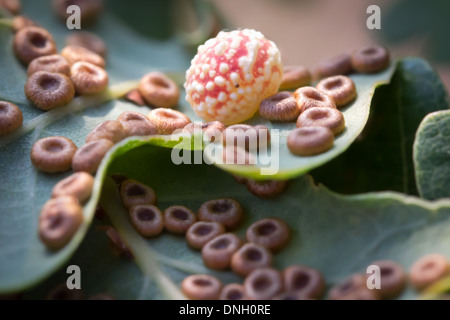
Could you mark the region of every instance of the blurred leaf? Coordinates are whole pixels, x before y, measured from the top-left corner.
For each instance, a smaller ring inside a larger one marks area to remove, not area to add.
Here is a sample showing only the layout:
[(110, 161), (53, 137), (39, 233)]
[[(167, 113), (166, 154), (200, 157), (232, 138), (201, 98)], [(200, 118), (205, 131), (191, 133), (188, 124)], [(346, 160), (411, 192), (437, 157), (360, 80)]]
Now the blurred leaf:
[(418, 129), (414, 146), (414, 158), (416, 177), (419, 192), (422, 197), (426, 199), (433, 200), (441, 198), (450, 198), (450, 110), (432, 113), (427, 115), (420, 125)]

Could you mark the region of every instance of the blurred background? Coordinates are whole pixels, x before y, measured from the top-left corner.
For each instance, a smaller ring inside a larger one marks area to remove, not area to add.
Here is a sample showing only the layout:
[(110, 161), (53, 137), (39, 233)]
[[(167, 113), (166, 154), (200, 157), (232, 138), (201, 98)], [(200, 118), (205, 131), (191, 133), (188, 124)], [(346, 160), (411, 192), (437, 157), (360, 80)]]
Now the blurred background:
[[(395, 56), (419, 56), (428, 59), (438, 71), (448, 90), (450, 86), (450, 21), (448, 15), (450, 11), (450, 0), (338, 0), (211, 0), (232, 26), (253, 28), (260, 31), (267, 37), (276, 42), (282, 52), (284, 64), (301, 64), (312, 69), (321, 59), (354, 49), (368, 44), (375, 43), (387, 46)], [(381, 30), (369, 30), (366, 26), (366, 21), (369, 16), (365, 11), (373, 3), (381, 8)]]

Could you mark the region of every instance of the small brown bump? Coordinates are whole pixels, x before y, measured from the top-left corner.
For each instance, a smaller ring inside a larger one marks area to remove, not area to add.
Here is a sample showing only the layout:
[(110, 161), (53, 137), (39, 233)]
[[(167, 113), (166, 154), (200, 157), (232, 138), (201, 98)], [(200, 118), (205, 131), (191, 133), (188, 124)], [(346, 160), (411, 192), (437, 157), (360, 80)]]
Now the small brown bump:
[(286, 268), (283, 273), (284, 289), (291, 292), (295, 292), (301, 296), (308, 299), (320, 299), (325, 291), (325, 282), (323, 276), (320, 271), (304, 266), (298, 265), (294, 265)]
[(282, 82), (280, 86), (279, 90), (284, 90), (297, 89), (297, 88), (310, 85), (312, 78), (311, 74), (308, 69), (303, 66), (294, 66), (285, 66), (283, 72)]
[(48, 137), (38, 140), (33, 146), (30, 155), (31, 160), (34, 166), (39, 170), (48, 173), (55, 173), (69, 171), (71, 167), (72, 160), (77, 150), (76, 146), (70, 139), (63, 137)]
[(78, 62), (86, 62), (95, 65), (100, 68), (104, 69), (106, 65), (105, 60), (101, 56), (94, 52), (90, 50), (83, 47), (77, 46), (67, 46), (61, 51), (61, 55), (67, 60), (70, 65), (73, 65)]
[(254, 195), (260, 198), (267, 199), (275, 198), (281, 194), (285, 189), (289, 181), (268, 180), (262, 181), (258, 181), (250, 179), (247, 179), (245, 183), (246, 183), (247, 189)]
[(307, 109), (315, 107), (319, 107), (336, 108), (336, 105), (333, 99), (324, 93), (320, 91), (313, 87), (303, 87), (298, 89), (294, 92), (294, 96), (301, 111), (301, 113), (306, 111)]
[(131, 179), (127, 179), (121, 183), (120, 190), (121, 199), (124, 206), (129, 210), (134, 206), (139, 205), (155, 205), (157, 201), (157, 197), (155, 191), (151, 188), (142, 183)]
[(207, 275), (191, 275), (184, 279), (181, 285), (182, 292), (185, 294), (188, 299), (195, 300), (216, 300), (218, 299), (223, 286), (221, 281), (213, 276)]
[(41, 109), (46, 111), (67, 105), (73, 100), (75, 94), (75, 90), (74, 86), (69, 78), (62, 74), (43, 71), (38, 71), (29, 77), (25, 85), (25, 94), (28, 100), (29, 100), (36, 106)]
[(259, 110), (260, 115), (264, 118), (273, 121), (293, 121), (298, 118), (300, 113), (300, 109), (298, 105), (296, 100), (291, 92), (283, 91), (263, 100), (260, 105)]
[(153, 110), (148, 114), (148, 118), (151, 122), (155, 124), (158, 129), (159, 134), (166, 135), (171, 134), (178, 129), (180, 130), (187, 126), (191, 121), (187, 116), (182, 113), (178, 111), (166, 108), (159, 108)]
[(81, 171), (88, 172), (88, 173), (95, 174), (103, 159), (108, 152), (114, 145), (110, 140), (101, 139), (86, 144), (77, 150), (73, 158), (72, 163), (72, 167), (75, 172)]
[(246, 232), (247, 241), (258, 244), (265, 247), (273, 252), (276, 252), (284, 248), (290, 239), (290, 230), (287, 224), (283, 221), (279, 219), (275, 218), (266, 218), (257, 221), (250, 226), (249, 227)]
[(283, 283), (281, 274), (279, 271), (272, 268), (259, 268), (250, 273), (246, 278), (244, 282), (245, 291), (246, 295), (249, 299), (256, 300), (269, 300), (273, 298), (283, 290)]
[(178, 87), (175, 82), (168, 77), (164, 74), (160, 72), (151, 72), (143, 77), (140, 82), (138, 89), (143, 98), (147, 103), (148, 105), (159, 108), (170, 108), (176, 106), (178, 102), (180, 96), (180, 92)]
[(84, 203), (90, 198), (92, 191), (94, 183), (94, 177), (86, 172), (79, 172), (73, 174), (56, 184), (52, 191), (52, 198), (55, 198), (63, 196), (71, 196), (76, 198), (80, 203)]
[(118, 258), (124, 257), (124, 258), (129, 260), (133, 260), (134, 258), (133, 254), (129, 248), (123, 241), (117, 231), (113, 228), (109, 226), (105, 228), (105, 232), (109, 240), (109, 245), (110, 249), (114, 255)]
[(449, 263), (446, 257), (440, 254), (433, 253), (425, 256), (416, 261), (410, 268), (410, 280), (413, 286), (418, 290), (422, 290), (446, 276), (450, 274), (450, 268)]
[(335, 136), (339, 135), (345, 128), (345, 119), (343, 114), (339, 110), (330, 108), (325, 108), (322, 107), (318, 108), (311, 108), (302, 113), (299, 117), (297, 121), (297, 128), (314, 127), (325, 127), (331, 130)]
[(158, 129), (154, 123), (149, 120), (146, 116), (137, 112), (124, 112), (119, 116), (117, 120), (122, 124), (125, 133), (127, 137), (134, 136), (141, 136), (154, 135), (158, 134)]
[(60, 55), (55, 54), (53, 55), (43, 56), (35, 59), (29, 64), (27, 73), (29, 77), (35, 73), (39, 71), (44, 71), (54, 73), (59, 73), (70, 77), (71, 72), (71, 68), (68, 62)]
[(245, 288), (242, 284), (232, 283), (223, 287), (219, 297), (219, 300), (246, 300), (245, 292)]
[(81, 289), (68, 289), (67, 284), (66, 282), (63, 283), (55, 287), (49, 292), (48, 293), (46, 297), (46, 300), (83, 300), (83, 293)]
[(222, 122), (218, 121), (212, 121), (214, 122), (200, 123), (196, 122), (190, 123), (183, 128), (183, 132), (186, 132), (192, 134), (203, 133), (205, 139), (211, 142), (220, 141), (222, 138), (222, 134), (226, 127)]
[(12, 103), (4, 101), (0, 101), (0, 136), (10, 133), (16, 130), (23, 125), (23, 115), (19, 107)]
[(366, 291), (373, 291), (376, 296), (375, 290), (368, 290), (366, 283), (366, 277), (361, 274), (355, 274), (345, 279), (345, 280), (340, 283), (336, 285), (331, 288), (328, 294), (328, 298), (331, 300), (349, 300), (354, 299), (359, 301), (358, 296), (362, 297), (365, 296), (370, 297)]
[(99, 93), (106, 89), (108, 85), (109, 79), (108, 73), (103, 69), (97, 66), (87, 62), (81, 61), (72, 65), (71, 70), (71, 79), (75, 88), (76, 92), (81, 95), (90, 94), (94, 94)]
[(30, 27), (34, 26), (35, 27), (39, 27), (39, 25), (35, 22), (29, 18), (25, 16), (21, 15), (22, 16), (15, 16), (12, 21), (13, 25), (12, 26), (14, 33), (16, 33), (22, 29), (27, 28), (25, 27)]
[(105, 139), (109, 140), (115, 144), (123, 140), (126, 136), (125, 131), (122, 125), (119, 121), (113, 120), (107, 120), (96, 127), (87, 135), (86, 139), (86, 143), (99, 140), (101, 139)]
[(83, 210), (76, 198), (68, 196), (63, 196), (48, 201), (41, 210), (39, 221), (39, 236), (43, 243), (51, 250), (58, 250), (65, 246), (72, 238), (82, 223), (83, 219)]
[(125, 99), (129, 101), (138, 106), (145, 106), (146, 104), (142, 96), (139, 92), (138, 89), (133, 89), (125, 95)]
[(164, 220), (165, 228), (168, 232), (176, 234), (184, 235), (191, 226), (197, 221), (197, 217), (189, 208), (182, 206), (171, 206), (164, 211)]
[(223, 224), (216, 222), (212, 222), (198, 221), (189, 228), (186, 233), (186, 239), (188, 244), (194, 249), (201, 250), (207, 242), (224, 233), (225, 233), (225, 228)]
[(13, 44), (13, 48), (16, 55), (20, 61), (27, 65), (36, 58), (43, 56), (51, 55), (57, 53), (56, 45), (50, 33), (46, 30), (42, 28), (32, 26), (30, 27), (26, 27), (18, 31), (15, 35)]
[(103, 0), (53, 0), (52, 5), (54, 11), (61, 20), (66, 23), (67, 19), (72, 15), (72, 11), (68, 10), (69, 6), (74, 5), (78, 6), (80, 9), (81, 19), (80, 23), (84, 26), (94, 23), (103, 10)]
[(337, 107), (342, 108), (350, 103), (356, 98), (357, 94), (356, 88), (354, 83), (352, 79), (345, 76), (339, 75), (337, 76), (329, 77), (322, 80), (317, 84), (316, 88), (331, 97), (335, 102)]
[(287, 145), (291, 153), (295, 155), (302, 156), (311, 156), (315, 155), (320, 154), (327, 151), (333, 147), (334, 141), (334, 134), (329, 128), (325, 127), (319, 127), (306, 127), (298, 128), (292, 131), (289, 135), (287, 141)]
[(378, 266), (380, 269), (380, 288), (376, 289), (378, 296), (382, 299), (394, 299), (398, 297), (403, 291), (406, 285), (407, 281), (407, 275), (403, 267), (399, 264), (393, 261), (387, 260), (380, 261), (376, 261), (370, 264), (371, 265)]
[(317, 66), (314, 73), (316, 79), (320, 79), (336, 75), (345, 75), (350, 73), (353, 71), (351, 59), (351, 55), (347, 53), (344, 53), (339, 55), (322, 60)]
[(152, 205), (138, 205), (131, 208), (129, 212), (130, 219), (132, 223), (138, 232), (144, 237), (154, 237), (162, 233), (164, 229), (164, 220), (163, 216), (161, 212), (156, 206)]
[(66, 46), (73, 46), (82, 47), (91, 51), (101, 56), (101, 57), (105, 57), (107, 53), (107, 47), (104, 41), (100, 37), (93, 33), (86, 31), (77, 31), (69, 34), (66, 39)]
[(232, 255), (239, 249), (242, 244), (241, 238), (232, 233), (226, 233), (216, 237), (207, 243), (202, 249), (202, 258), (205, 265), (209, 268), (216, 270), (224, 270), (230, 267)]
[(236, 200), (228, 198), (222, 198), (224, 199), (211, 200), (203, 203), (199, 209), (198, 213), (198, 217), (200, 221), (212, 222), (217, 222), (223, 224), (228, 230), (232, 230), (236, 228), (241, 224), (243, 217), (243, 210), (241, 205)]
[(258, 268), (269, 267), (271, 266), (273, 258), (271, 252), (266, 248), (257, 244), (253, 243), (246, 243), (237, 251), (233, 255), (231, 259), (231, 268), (233, 272), (239, 275), (244, 277), (251, 273), (254, 270)]
[(369, 46), (360, 49), (353, 52), (351, 60), (353, 68), (358, 72), (365, 73), (374, 73), (379, 72), (385, 69), (389, 66), (390, 62), (390, 55), (388, 50), (382, 47), (378, 46)]

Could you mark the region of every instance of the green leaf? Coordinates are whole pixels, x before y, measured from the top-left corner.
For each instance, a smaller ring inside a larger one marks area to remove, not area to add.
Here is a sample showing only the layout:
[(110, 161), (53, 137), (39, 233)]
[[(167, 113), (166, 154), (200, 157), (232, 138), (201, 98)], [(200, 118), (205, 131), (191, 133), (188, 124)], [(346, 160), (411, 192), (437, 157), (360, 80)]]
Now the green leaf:
[(433, 200), (446, 197), (450, 199), (450, 110), (446, 110), (432, 113), (426, 116), (419, 127), (414, 145), (414, 159), (416, 178), (419, 192), (422, 197), (426, 199)]
[(390, 85), (383, 86), (378, 89), (372, 101), (370, 120), (364, 132), (352, 146), (343, 155), (312, 173), (316, 180), (326, 185), (333, 190), (342, 193), (358, 193), (374, 191), (392, 190), (414, 195), (417, 195), (412, 157), (413, 145), (416, 131), (423, 118), (430, 112), (449, 108), (448, 95), (438, 75), (426, 61), (418, 58), (407, 58), (398, 62), (397, 68)]
[[(172, 205), (184, 205), (196, 211), (204, 201), (222, 197), (236, 198), (243, 206), (245, 211), (244, 223), (236, 232), (244, 239), (246, 227), (258, 219), (274, 216), (285, 220), (291, 228), (292, 238), (286, 249), (274, 256), (274, 266), (280, 269), (293, 264), (304, 264), (322, 270), (328, 286), (335, 284), (354, 272), (365, 272), (367, 266), (375, 260), (390, 259), (398, 262), (408, 269), (416, 259), (430, 252), (438, 252), (450, 257), (450, 236), (448, 232), (450, 225), (450, 200), (431, 202), (390, 192), (376, 193), (354, 196), (343, 196), (332, 192), (322, 186), (316, 187), (310, 177), (306, 176), (293, 180), (285, 193), (275, 200), (262, 200), (250, 194), (228, 174), (212, 166), (204, 165), (175, 165), (170, 161), (171, 149), (152, 146), (152, 141), (136, 140), (121, 145), (110, 157), (114, 158), (109, 167), (108, 174), (122, 174), (141, 181), (155, 189), (158, 196), (158, 205), (162, 210)], [(140, 273), (133, 262), (115, 258), (109, 250), (105, 235), (94, 228), (69, 264), (75, 264), (81, 267), (82, 289), (87, 297), (104, 291), (119, 299), (151, 299), (172, 298), (174, 293), (179, 293), (176, 288), (166, 293), (152, 280), (162, 275), (178, 286), (184, 277), (193, 273), (207, 273), (219, 277), (224, 283), (239, 282), (244, 280), (230, 272), (212, 271), (204, 266), (199, 252), (189, 248), (184, 238), (166, 233), (154, 239), (146, 240), (140, 238), (131, 226), (126, 212), (120, 202), (116, 185), (107, 180), (104, 187), (102, 203), (123, 240), (129, 244), (141, 269)], [(30, 298), (41, 298), (57, 283), (63, 282), (68, 278), (64, 268), (52, 278), (26, 296)], [(418, 297), (409, 286), (401, 298), (408, 299)]]

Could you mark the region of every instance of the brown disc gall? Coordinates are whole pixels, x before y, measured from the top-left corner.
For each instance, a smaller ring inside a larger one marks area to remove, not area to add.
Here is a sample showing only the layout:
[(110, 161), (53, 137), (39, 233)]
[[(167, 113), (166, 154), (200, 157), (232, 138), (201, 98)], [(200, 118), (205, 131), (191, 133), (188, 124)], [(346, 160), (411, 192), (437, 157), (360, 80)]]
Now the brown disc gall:
[(272, 300), (313, 300), (307, 298), (295, 291), (282, 291), (282, 292), (273, 297)]
[(92, 191), (94, 183), (94, 177), (86, 172), (77, 172), (62, 180), (53, 187), (52, 192), (52, 198), (55, 198), (63, 196), (71, 196), (76, 198), (80, 203), (84, 203), (90, 198)]
[(361, 274), (354, 274), (347, 278), (342, 282), (336, 285), (331, 288), (328, 294), (328, 298), (331, 300), (380, 300), (375, 290), (371, 290), (367, 288), (366, 281), (366, 276)]
[(298, 89), (294, 92), (294, 96), (301, 111), (301, 113), (304, 112), (310, 108), (319, 107), (336, 108), (336, 104), (332, 98), (326, 94), (312, 87), (303, 87)]
[(352, 66), (357, 72), (364, 73), (375, 73), (381, 71), (385, 69), (389, 66), (390, 62), (390, 55), (388, 50), (382, 47), (378, 46), (368, 46), (353, 52), (351, 60)]
[(283, 72), (282, 82), (280, 86), (279, 90), (286, 90), (297, 89), (297, 88), (310, 85), (312, 78), (311, 74), (307, 68), (303, 66), (298, 65), (298, 66), (293, 65), (289, 66), (285, 66)]
[(212, 121), (214, 122), (200, 123), (190, 123), (183, 128), (183, 132), (186, 132), (191, 134), (195, 134), (199, 132), (203, 133), (205, 139), (211, 142), (220, 141), (222, 138), (222, 134), (226, 127), (222, 122), (218, 121)]
[(314, 71), (314, 75), (316, 79), (320, 79), (336, 75), (345, 75), (350, 73), (353, 71), (351, 59), (351, 55), (347, 53), (343, 53), (335, 56), (327, 58), (319, 62)]
[(325, 291), (325, 282), (323, 276), (320, 271), (305, 266), (299, 265), (294, 265), (286, 268), (283, 272), (284, 289), (289, 292), (294, 292), (303, 297), (309, 299), (320, 299)]
[(302, 156), (311, 156), (315, 155), (320, 154), (332, 148), (334, 143), (334, 134), (329, 128), (325, 127), (319, 127), (306, 127), (298, 128), (292, 131), (289, 135), (287, 139), (287, 145), (291, 153), (295, 155)]
[(80, 8), (80, 12), (81, 24), (84, 26), (94, 23), (103, 10), (103, 0), (53, 0), (52, 5), (54, 11), (61, 20), (65, 23), (73, 13), (72, 11), (67, 9), (72, 5), (76, 5)]
[(105, 60), (101, 56), (94, 52), (90, 50), (83, 47), (77, 46), (67, 46), (61, 51), (61, 55), (67, 60), (70, 65), (73, 65), (78, 62), (87, 62), (103, 69), (104, 69), (106, 65)]
[(101, 139), (105, 139), (109, 140), (114, 143), (118, 143), (126, 137), (125, 131), (122, 125), (119, 121), (113, 120), (107, 120), (96, 127), (87, 135), (86, 139), (86, 143), (99, 140)]
[(59, 285), (58, 285), (49, 291), (46, 296), (46, 300), (83, 300), (83, 293), (81, 289), (68, 289), (67, 284), (66, 282), (65, 282)]
[(246, 243), (237, 251), (233, 255), (231, 259), (231, 268), (233, 272), (239, 275), (244, 277), (251, 273), (254, 270), (258, 268), (269, 267), (271, 266), (273, 258), (271, 252), (266, 248), (254, 243)]
[(152, 205), (138, 205), (131, 208), (129, 212), (130, 219), (133, 225), (138, 232), (144, 237), (154, 237), (162, 233), (164, 229), (164, 219), (162, 213), (156, 206)]
[(86, 144), (78, 149), (73, 158), (72, 163), (72, 169), (77, 172), (81, 171), (90, 173), (95, 174), (103, 159), (108, 152), (114, 145), (110, 140), (101, 139)]
[(225, 146), (225, 147), (222, 152), (222, 160), (224, 164), (243, 165), (249, 165), (256, 164), (256, 160), (255, 157), (246, 150), (242, 148), (235, 146)]
[(35, 59), (42, 56), (52, 55), (57, 53), (56, 45), (50, 33), (46, 30), (42, 28), (32, 26), (23, 28), (16, 33), (14, 37), (13, 46), (14, 52), (18, 59), (26, 65)]
[(16, 33), (20, 30), (27, 27), (33, 27), (31, 26), (39, 27), (39, 26), (36, 22), (25, 16), (21, 15), (22, 16), (15, 16), (12, 21), (12, 26), (14, 33)]
[(230, 267), (232, 255), (239, 249), (242, 244), (241, 238), (232, 233), (226, 233), (216, 237), (207, 243), (202, 249), (202, 258), (205, 265), (209, 268), (216, 270), (224, 270)]
[(32, 102), (36, 106), (41, 109), (46, 111), (67, 105), (73, 100), (75, 93), (75, 89), (73, 83), (67, 76), (62, 74), (43, 71), (38, 71), (29, 77), (25, 85), (25, 94), (28, 100)]
[(253, 271), (245, 278), (244, 282), (244, 286), (246, 295), (249, 299), (256, 300), (269, 300), (273, 298), (283, 290), (283, 285), (282, 276), (280, 272), (272, 268), (260, 268)]
[(345, 76), (339, 75), (337, 76), (329, 77), (322, 80), (317, 84), (316, 88), (331, 97), (334, 101), (337, 107), (341, 108), (349, 104), (356, 98), (357, 94), (356, 88), (354, 83), (352, 79)]
[(181, 284), (181, 288), (183, 293), (188, 299), (193, 300), (216, 300), (218, 299), (223, 286), (221, 281), (215, 277), (208, 275), (192, 275), (185, 278)]
[(134, 206), (139, 205), (155, 205), (157, 201), (157, 197), (155, 191), (151, 188), (142, 183), (135, 180), (127, 179), (121, 183), (120, 190), (121, 199), (123, 204), (125, 208), (130, 209)]
[(273, 121), (293, 121), (298, 118), (300, 113), (300, 109), (295, 98), (294, 97), (291, 92), (283, 91), (263, 100), (260, 105), (259, 110), (260, 115), (264, 118)]
[(188, 244), (193, 248), (199, 250), (203, 248), (209, 241), (222, 234), (225, 233), (225, 228), (223, 224), (216, 222), (212, 222), (198, 221), (189, 228), (186, 233), (186, 239)]
[(407, 275), (403, 267), (399, 264), (393, 261), (389, 260), (383, 260), (371, 263), (370, 265), (378, 266), (380, 270), (380, 288), (376, 290), (378, 295), (382, 299), (395, 299), (401, 294), (405, 287), (407, 282)]
[(239, 202), (233, 199), (227, 198), (222, 199), (210, 200), (206, 202), (201, 205), (198, 211), (198, 217), (200, 221), (214, 222), (218, 222), (222, 224), (229, 230), (237, 228), (240, 224), (243, 218), (243, 209)]
[(269, 128), (263, 125), (252, 126), (244, 124), (239, 124), (227, 127), (223, 132), (223, 144), (227, 146), (232, 146), (240, 148), (247, 150), (255, 151), (267, 148), (270, 144), (271, 138)]
[(65, 246), (72, 238), (83, 221), (83, 210), (76, 198), (68, 196), (63, 196), (48, 201), (44, 206), (41, 211), (39, 219), (39, 236), (43, 243), (51, 250), (58, 250)]
[(343, 114), (339, 110), (330, 108), (311, 108), (302, 113), (299, 117), (297, 121), (297, 128), (312, 127), (325, 127), (331, 130), (334, 136), (336, 136), (343, 132), (345, 128), (345, 119)]
[(12, 103), (4, 101), (0, 101), (0, 136), (10, 133), (16, 130), (23, 125), (23, 115), (19, 107)]
[(143, 77), (140, 82), (138, 89), (140, 93), (148, 105), (158, 108), (170, 108), (176, 106), (178, 102), (180, 96), (180, 92), (178, 87), (176, 83), (164, 74), (160, 72), (151, 72)]
[(290, 239), (290, 230), (287, 224), (283, 221), (279, 219), (275, 218), (266, 218), (257, 221), (251, 225), (249, 227), (246, 232), (246, 237), (248, 242), (255, 243), (264, 247), (272, 251), (272, 252), (276, 252), (280, 250), (286, 246)]
[(69, 34), (66, 39), (66, 45), (71, 46), (82, 47), (91, 51), (101, 56), (101, 57), (105, 57), (107, 53), (107, 47), (104, 41), (100, 37), (93, 33), (86, 31), (77, 31)]
[(418, 290), (422, 290), (441, 279), (448, 275), (449, 275), (450, 268), (449, 263), (446, 257), (440, 254), (433, 253), (425, 256), (416, 261), (411, 267), (409, 271), (409, 275), (411, 284)]
[(87, 62), (77, 62), (71, 66), (71, 79), (75, 88), (76, 92), (81, 95), (90, 94), (94, 94), (99, 93), (106, 89), (108, 85), (109, 79), (108, 73), (103, 69), (95, 65), (91, 64)]
[(245, 292), (245, 288), (242, 284), (232, 283), (223, 287), (219, 297), (219, 300), (246, 300)]
[(1, 0), (0, 3), (0, 8), (2, 8), (6, 10), (11, 14), (13, 15), (17, 15), (20, 13), (21, 9), (21, 4), (20, 0)]
[(176, 234), (184, 235), (191, 226), (197, 221), (197, 217), (188, 207), (183, 206), (175, 205), (177, 206), (172, 206), (168, 208), (164, 211), (164, 220), (165, 228), (168, 232)]
[(159, 134), (165, 135), (172, 134), (175, 130), (180, 129), (180, 130), (187, 126), (191, 121), (187, 116), (182, 113), (178, 111), (166, 108), (158, 108), (153, 110), (148, 114), (148, 118), (151, 122), (155, 124), (158, 129)]
[(250, 192), (254, 195), (260, 198), (267, 199), (275, 198), (281, 194), (285, 189), (287, 185), (287, 181), (268, 180), (262, 181), (258, 181), (250, 179), (247, 179), (245, 183), (248, 190)]
[(121, 123), (124, 129), (125, 134), (127, 137), (134, 136), (141, 136), (154, 135), (158, 134), (158, 129), (154, 123), (149, 120), (146, 116), (140, 113), (136, 112), (132, 112), (128, 111), (123, 113), (119, 116), (117, 120)]
[(33, 146), (30, 154), (30, 158), (34, 166), (39, 170), (48, 173), (55, 173), (68, 171), (71, 167), (72, 160), (77, 150), (76, 146), (70, 139), (63, 137), (48, 137), (38, 140)]
[(58, 73), (63, 74), (70, 77), (71, 72), (71, 68), (68, 62), (60, 55), (55, 54), (53, 55), (39, 57), (35, 59), (29, 64), (27, 72), (29, 77), (30, 76), (39, 71), (44, 71), (54, 73)]

